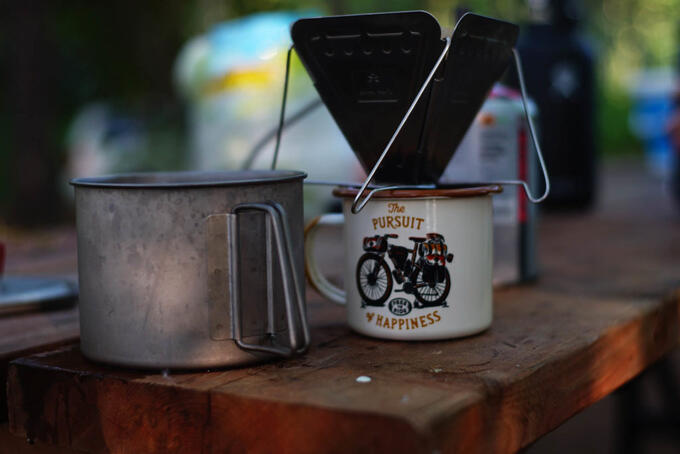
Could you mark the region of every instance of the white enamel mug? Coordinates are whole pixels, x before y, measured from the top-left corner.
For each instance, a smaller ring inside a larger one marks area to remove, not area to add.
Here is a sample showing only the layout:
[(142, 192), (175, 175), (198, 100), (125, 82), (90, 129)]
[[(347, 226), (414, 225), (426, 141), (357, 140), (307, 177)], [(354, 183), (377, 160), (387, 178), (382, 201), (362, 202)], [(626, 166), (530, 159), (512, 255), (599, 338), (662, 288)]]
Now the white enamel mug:
[[(314, 219), (305, 230), (305, 264), (308, 280), (318, 292), (332, 301), (347, 306), (348, 325), (357, 332), (374, 337), (402, 340), (430, 340), (460, 337), (481, 332), (490, 326), (492, 319), (492, 194), (500, 192), (501, 188), (495, 185), (472, 188), (397, 190), (376, 193), (359, 214), (352, 214), (350, 208), (357, 189), (337, 187), (333, 194), (343, 198), (343, 214), (327, 214)], [(332, 285), (318, 269), (315, 259), (316, 235), (321, 227), (330, 224), (343, 224), (344, 268), (345, 290)]]

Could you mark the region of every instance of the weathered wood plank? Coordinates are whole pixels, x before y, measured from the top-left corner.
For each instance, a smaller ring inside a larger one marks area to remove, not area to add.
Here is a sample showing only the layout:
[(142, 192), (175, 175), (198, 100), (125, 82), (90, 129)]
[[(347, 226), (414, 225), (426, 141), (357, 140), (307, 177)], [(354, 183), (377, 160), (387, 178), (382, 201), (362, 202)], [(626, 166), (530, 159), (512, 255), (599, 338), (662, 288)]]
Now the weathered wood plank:
[[(79, 336), (78, 308), (71, 307), (52, 311), (26, 312), (0, 316), (0, 390), (0, 422), (7, 420), (7, 413), (5, 388), (8, 363), (13, 359), (49, 349), (53, 349), (65, 344), (76, 342)], [(35, 275), (54, 274), (74, 276), (76, 267), (75, 231), (71, 228), (64, 228), (27, 232), (0, 227), (0, 234), (7, 247), (7, 273), (19, 275)]]
[[(283, 452), (336, 452), (380, 452), (407, 447), (415, 453), (464, 448), (465, 452), (510, 452), (525, 446), (575, 413), (605, 396), (677, 345), (680, 302), (675, 298), (662, 305), (652, 301), (600, 302), (592, 300), (550, 299), (540, 296), (498, 303), (497, 318), (491, 331), (463, 342), (401, 343), (372, 340), (358, 336), (341, 325), (314, 330), (315, 344), (305, 358), (251, 368), (207, 373), (149, 375), (93, 365), (82, 358), (77, 347), (22, 359), (13, 363), (9, 377), (11, 431), (40, 441), (92, 452), (161, 452), (182, 448), (179, 452), (208, 452), (239, 451), (238, 447), (248, 447), (248, 452), (266, 452), (275, 445)], [(359, 374), (373, 377), (370, 384), (359, 384), (354, 380)], [(572, 314), (587, 313), (594, 304), (598, 306), (585, 320)], [(553, 323), (556, 314), (562, 318), (560, 326)]]
[(11, 360), (42, 351), (53, 349), (62, 345), (76, 342), (79, 338), (79, 323), (77, 307), (63, 310), (48, 312), (16, 314), (5, 318), (0, 317), (0, 388), (4, 391), (0, 393), (0, 422), (7, 421), (7, 410), (5, 389), (8, 365)]
[(0, 426), (0, 453), (5, 454), (83, 454), (82, 451), (77, 451), (66, 448), (51, 446), (40, 444), (31, 444), (27, 443), (25, 438), (15, 436), (9, 433), (9, 429), (7, 423), (2, 423)]

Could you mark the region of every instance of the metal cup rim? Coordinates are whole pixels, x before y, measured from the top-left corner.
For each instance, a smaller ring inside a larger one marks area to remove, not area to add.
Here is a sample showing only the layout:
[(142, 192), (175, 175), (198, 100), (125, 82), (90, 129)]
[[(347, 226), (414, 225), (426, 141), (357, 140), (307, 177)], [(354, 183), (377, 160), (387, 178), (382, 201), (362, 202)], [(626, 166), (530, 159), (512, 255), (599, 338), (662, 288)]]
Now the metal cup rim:
[(91, 177), (73, 178), (69, 183), (76, 187), (131, 189), (170, 189), (199, 188), (233, 186), (240, 186), (277, 183), (304, 179), (308, 175), (304, 172), (291, 170), (241, 170), (239, 171), (188, 171), (166, 172), (141, 172), (114, 174)]

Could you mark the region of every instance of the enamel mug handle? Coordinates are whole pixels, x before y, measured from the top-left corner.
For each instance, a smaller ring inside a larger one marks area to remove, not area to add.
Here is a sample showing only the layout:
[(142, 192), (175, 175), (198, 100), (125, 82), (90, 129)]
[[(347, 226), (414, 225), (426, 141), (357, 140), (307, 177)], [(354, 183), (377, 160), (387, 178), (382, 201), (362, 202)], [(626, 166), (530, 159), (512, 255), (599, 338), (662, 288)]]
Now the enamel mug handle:
[(316, 237), (320, 227), (325, 226), (336, 226), (344, 224), (344, 216), (339, 213), (323, 214), (315, 218), (306, 226), (304, 234), (305, 242), (304, 246), (305, 262), (305, 273), (310, 284), (316, 291), (336, 304), (342, 305), (346, 305), (346, 292), (331, 283), (319, 270), (316, 263), (313, 252), (315, 248)]

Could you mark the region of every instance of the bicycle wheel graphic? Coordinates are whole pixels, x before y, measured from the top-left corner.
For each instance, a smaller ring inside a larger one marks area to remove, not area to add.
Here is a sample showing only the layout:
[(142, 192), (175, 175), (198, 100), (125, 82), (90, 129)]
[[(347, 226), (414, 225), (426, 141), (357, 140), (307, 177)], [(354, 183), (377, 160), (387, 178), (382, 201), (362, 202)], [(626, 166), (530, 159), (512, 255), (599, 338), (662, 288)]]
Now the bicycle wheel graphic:
[(429, 306), (443, 303), (449, 293), (451, 285), (450, 272), (445, 268), (439, 272), (444, 272), (444, 276), (442, 282), (425, 282), (423, 279), (423, 269), (419, 270), (417, 275), (415, 289), (415, 298), (421, 303)]
[(359, 294), (366, 303), (377, 305), (384, 303), (391, 293), (393, 284), (392, 278), (389, 267), (383, 258), (376, 254), (366, 253), (358, 261), (356, 272), (356, 281)]

